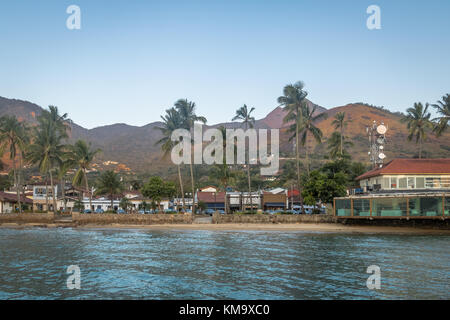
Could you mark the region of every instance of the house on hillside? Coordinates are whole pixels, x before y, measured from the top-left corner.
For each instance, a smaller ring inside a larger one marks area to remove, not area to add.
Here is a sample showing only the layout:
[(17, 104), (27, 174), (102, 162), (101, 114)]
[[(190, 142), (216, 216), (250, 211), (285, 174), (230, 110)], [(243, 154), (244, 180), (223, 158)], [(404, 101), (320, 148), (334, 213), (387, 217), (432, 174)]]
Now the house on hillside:
[[(0, 191), (0, 212), (3, 213), (9, 213), (18, 212), (18, 207), (17, 194)], [(27, 206), (32, 207), (33, 203), (33, 200), (28, 198), (21, 195), (20, 197), (21, 203), (22, 205), (26, 205)]]

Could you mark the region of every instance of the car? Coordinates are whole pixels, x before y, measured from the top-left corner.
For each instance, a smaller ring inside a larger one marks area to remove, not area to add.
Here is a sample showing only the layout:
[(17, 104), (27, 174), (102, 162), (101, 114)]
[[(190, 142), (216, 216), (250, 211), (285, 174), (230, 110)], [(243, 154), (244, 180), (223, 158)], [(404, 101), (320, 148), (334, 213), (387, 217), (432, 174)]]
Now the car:
[(120, 209), (117, 210), (117, 213), (120, 214), (125, 214), (126, 212), (124, 210), (120, 208)]
[(93, 212), (89, 209), (85, 209), (83, 212), (83, 213), (88, 214), (92, 213)]
[(137, 213), (141, 214), (145, 214), (145, 210), (143, 209), (141, 209), (137, 211), (139, 212)]
[(216, 211), (220, 214), (225, 214), (225, 211), (223, 210), (218, 210)]
[(268, 210), (264, 212), (267, 214), (268, 214), (272, 215), (276, 213), (276, 211), (272, 210)]
[(95, 211), (95, 213), (100, 214), (104, 213), (104, 210), (100, 208), (97, 208)]
[(154, 210), (150, 209), (146, 209), (145, 212), (145, 214), (153, 214), (154, 212)]
[(204, 209), (204, 214), (212, 215), (215, 211), (212, 209), (206, 209), (205, 211)]

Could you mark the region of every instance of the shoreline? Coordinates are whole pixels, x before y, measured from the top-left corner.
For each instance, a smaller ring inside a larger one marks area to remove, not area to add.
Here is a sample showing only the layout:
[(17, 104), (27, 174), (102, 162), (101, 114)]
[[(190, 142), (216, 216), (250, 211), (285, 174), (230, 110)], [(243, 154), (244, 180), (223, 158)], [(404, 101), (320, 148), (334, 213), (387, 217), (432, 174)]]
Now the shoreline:
[(333, 233), (377, 234), (417, 234), (428, 235), (432, 234), (439, 235), (450, 235), (450, 230), (426, 228), (390, 226), (365, 226), (345, 225), (329, 223), (306, 223), (284, 224), (264, 224), (254, 223), (250, 224), (242, 223), (210, 224), (158, 224), (144, 225), (122, 224), (93, 224), (79, 225), (55, 223), (2, 223), (0, 228), (18, 229), (35, 228), (46, 228), (50, 229), (59, 228), (68, 228), (84, 230), (103, 229), (118, 230), (122, 229), (143, 230), (182, 230), (230, 231), (295, 231)]

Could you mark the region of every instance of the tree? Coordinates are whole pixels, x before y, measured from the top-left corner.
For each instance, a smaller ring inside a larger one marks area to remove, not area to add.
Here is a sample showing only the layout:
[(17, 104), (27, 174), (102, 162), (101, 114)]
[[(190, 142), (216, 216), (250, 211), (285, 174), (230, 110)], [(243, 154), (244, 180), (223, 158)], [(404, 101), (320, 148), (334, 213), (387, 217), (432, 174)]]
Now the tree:
[(331, 123), (337, 131), (338, 128), (340, 131), (340, 145), (339, 152), (342, 157), (344, 153), (344, 130), (347, 126), (349, 120), (345, 120), (345, 112), (339, 112), (335, 115), (335, 119)]
[(330, 176), (318, 170), (313, 170), (309, 176), (305, 184), (302, 192), (302, 196), (305, 200), (308, 205), (316, 205), (318, 201), (325, 203), (331, 203), (334, 197), (341, 197), (346, 195), (346, 184), (347, 178), (344, 173), (340, 172), (334, 174)]
[(89, 196), (89, 206), (92, 210), (92, 193), (89, 188), (87, 173), (91, 166), (95, 156), (102, 150), (98, 149), (92, 149), (91, 144), (87, 144), (84, 140), (77, 140), (74, 145), (70, 147), (70, 161), (76, 166), (77, 170), (75, 173), (72, 181), (73, 185), (79, 186), (84, 185)]
[(124, 197), (123, 197), (118, 205), (128, 213), (130, 211), (128, 210), (132, 205), (132, 204), (130, 200), (128, 198)]
[[(53, 210), (55, 214), (57, 212), (55, 188), (53, 182), (53, 171), (60, 166), (64, 160), (64, 156), (67, 150), (66, 146), (63, 142), (68, 136), (67, 131), (69, 128), (70, 121), (67, 117), (67, 114), (59, 115), (57, 106), (49, 106), (49, 110), (43, 110), (41, 114), (38, 118), (38, 125), (35, 129), (34, 142), (29, 146), (29, 151), (27, 155), (27, 159), (30, 163), (37, 164), (41, 173), (50, 177), (50, 181), (53, 201)], [(48, 208), (48, 183), (46, 178), (46, 188), (47, 210)]]
[(160, 209), (160, 203), (164, 194), (164, 182), (161, 177), (157, 176), (152, 176), (149, 180), (143, 187), (141, 191), (144, 196), (150, 198), (157, 203), (159, 211)]
[(113, 201), (115, 196), (119, 195), (123, 190), (123, 185), (120, 178), (118, 174), (113, 171), (109, 170), (102, 173), (99, 178), (97, 183), (97, 187), (96, 194), (103, 195), (107, 195), (110, 197), (111, 205), (111, 210), (114, 210), (114, 206)]
[(353, 146), (353, 143), (349, 141), (346, 141), (338, 131), (336, 131), (331, 134), (330, 138), (328, 138), (327, 142), (329, 155), (331, 159), (346, 158), (350, 158), (350, 154), (344, 149), (347, 147)]
[[(239, 120), (241, 120), (245, 130), (247, 131), (250, 128), (254, 128), (255, 118), (251, 115), (255, 108), (253, 107), (249, 110), (246, 104), (245, 103), (242, 107), (237, 110), (236, 109), (236, 114), (232, 119), (232, 121)], [(250, 166), (249, 152), (250, 151), (246, 152), (247, 158), (247, 168), (246, 166), (247, 172), (248, 186), (250, 201), (250, 205), (251, 211), (253, 210), (252, 199), (251, 189), (251, 185)]]
[[(161, 132), (163, 136), (161, 139), (156, 142), (157, 145), (161, 145), (161, 149), (163, 152), (163, 157), (167, 158), (170, 153), (175, 145), (179, 143), (179, 141), (172, 141), (171, 137), (173, 132), (178, 129), (182, 128), (183, 125), (181, 116), (179, 112), (175, 108), (171, 108), (166, 110), (166, 114), (163, 116), (161, 116), (163, 123), (161, 127), (157, 127)], [(177, 165), (178, 176), (182, 201), (183, 211), (185, 211), (185, 201), (184, 190), (181, 173), (180, 165)]]
[(323, 113), (315, 114), (317, 106), (314, 106), (311, 110), (306, 101), (303, 101), (302, 106), (302, 111), (303, 117), (300, 128), (301, 134), (301, 142), (302, 146), (305, 146), (306, 162), (306, 167), (308, 176), (309, 174), (309, 157), (307, 141), (308, 133), (312, 134), (313, 137), (317, 143), (321, 144), (322, 135), (322, 131), (317, 127), (314, 124), (316, 121), (327, 118), (327, 114)]
[[(205, 117), (196, 115), (195, 110), (196, 107), (194, 102), (189, 101), (186, 99), (180, 99), (175, 103), (175, 107), (179, 114), (181, 118), (182, 128), (189, 130), (193, 129), (195, 121), (201, 122), (205, 124), (207, 121)], [(192, 212), (195, 213), (195, 185), (193, 169), (193, 165), (192, 154), (190, 164), (191, 183), (193, 199)]]
[[(17, 193), (17, 198), (19, 209), (19, 213), (22, 213), (22, 209), (20, 195), (21, 186), (20, 179), (20, 172), (22, 165), (22, 158), (29, 140), (26, 133), (26, 129), (24, 124), (19, 122), (15, 116), (9, 116), (7, 115), (0, 118), (0, 154), (2, 155), (7, 148), (13, 163), (14, 183)], [(16, 162), (16, 157), (19, 157), (20, 164), (18, 170)]]
[(419, 146), (419, 158), (423, 157), (422, 156), (422, 145), (425, 140), (427, 136), (427, 130), (432, 128), (432, 123), (430, 120), (431, 115), (428, 111), (429, 104), (428, 103), (424, 106), (420, 103), (414, 103), (413, 107), (407, 109), (407, 114), (402, 119), (402, 121), (407, 123), (407, 128), (409, 132), (408, 140), (411, 141), (414, 137)]
[(442, 97), (442, 101), (437, 101), (437, 104), (433, 104), (432, 107), (436, 108), (436, 112), (441, 116), (434, 119), (432, 120), (437, 122), (433, 130), (436, 134), (437, 138), (438, 137), (444, 133), (448, 128), (450, 119), (450, 94), (446, 94), (446, 95)]
[(304, 84), (300, 80), (294, 84), (290, 84), (285, 86), (283, 90), (283, 96), (281, 96), (277, 99), (278, 103), (284, 106), (284, 110), (288, 112), (283, 121), (285, 123), (295, 122), (291, 125), (294, 129), (293, 134), (289, 139), (290, 141), (295, 137), (296, 155), (297, 181), (298, 190), (301, 190), (301, 181), (299, 159), (299, 142), (300, 126), (303, 121), (302, 104), (306, 97), (307, 93), (304, 89)]

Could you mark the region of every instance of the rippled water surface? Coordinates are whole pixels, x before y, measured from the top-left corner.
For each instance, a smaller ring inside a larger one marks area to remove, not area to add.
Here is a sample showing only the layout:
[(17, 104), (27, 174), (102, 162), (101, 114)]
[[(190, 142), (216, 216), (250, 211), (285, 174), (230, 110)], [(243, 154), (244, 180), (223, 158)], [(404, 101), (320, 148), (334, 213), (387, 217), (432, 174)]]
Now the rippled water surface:
[[(429, 236), (409, 235), (369, 235), (265, 231), (179, 231), (49, 229), (0, 229), (0, 299), (396, 299), (450, 299), (450, 236), (438, 235)], [(378, 265), (381, 269), (381, 290), (369, 290), (365, 284), (369, 275), (365, 272), (369, 265)], [(69, 290), (66, 285), (68, 265), (78, 265), (81, 270), (81, 290)]]

